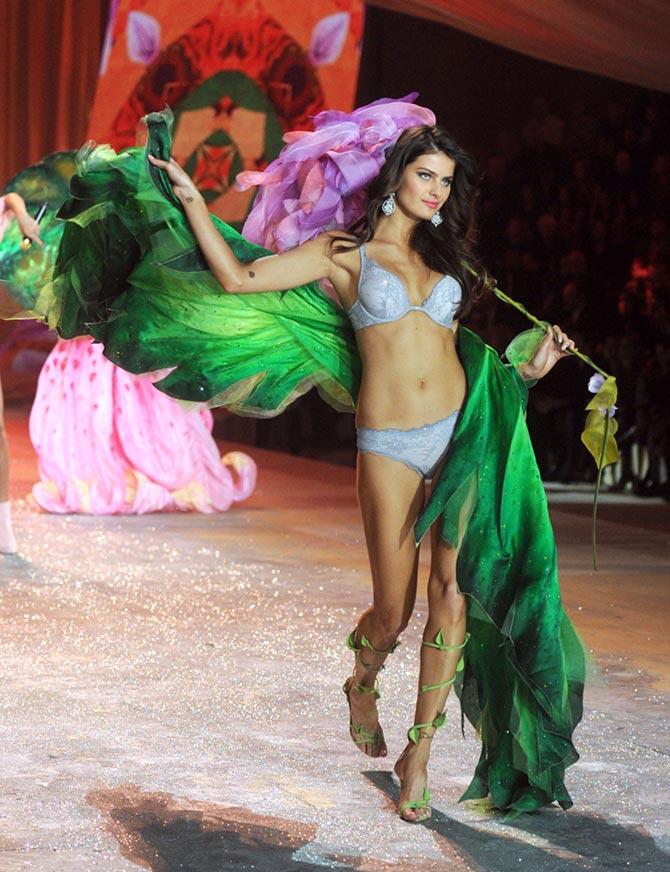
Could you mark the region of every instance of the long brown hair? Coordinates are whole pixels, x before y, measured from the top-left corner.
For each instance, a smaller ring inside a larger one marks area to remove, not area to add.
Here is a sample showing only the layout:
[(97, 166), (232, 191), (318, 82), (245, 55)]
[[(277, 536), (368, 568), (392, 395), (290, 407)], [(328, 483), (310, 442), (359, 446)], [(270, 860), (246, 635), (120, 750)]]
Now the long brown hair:
[[(410, 247), (419, 254), (428, 268), (438, 273), (453, 275), (462, 287), (462, 300), (455, 317), (460, 318), (466, 316), (474, 302), (493, 286), (493, 281), (475, 254), (474, 249), (477, 241), (476, 206), (479, 190), (479, 182), (474, 159), (458, 145), (450, 134), (441, 127), (421, 126), (405, 130), (394, 145), (389, 149), (387, 158), (379, 174), (370, 184), (365, 214), (347, 229), (356, 239), (355, 246), (361, 246), (374, 237), (381, 213), (381, 203), (399, 187), (406, 167), (422, 155), (441, 151), (456, 162), (450, 196), (441, 211), (443, 223), (436, 227), (428, 220), (417, 222), (410, 235)], [(351, 247), (351, 240), (334, 236), (333, 243), (339, 243), (333, 252), (344, 251)]]

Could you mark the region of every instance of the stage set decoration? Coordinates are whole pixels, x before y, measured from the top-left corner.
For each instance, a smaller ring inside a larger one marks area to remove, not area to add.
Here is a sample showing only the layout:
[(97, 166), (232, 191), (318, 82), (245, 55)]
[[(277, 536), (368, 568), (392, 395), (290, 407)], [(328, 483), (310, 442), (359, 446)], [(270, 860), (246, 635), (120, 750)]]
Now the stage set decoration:
[(170, 105), (175, 117), (173, 155), (193, 175), (212, 212), (239, 228), (251, 207), (253, 192), (235, 190), (234, 176), (244, 170), (262, 170), (279, 152), (285, 131), (311, 128), (311, 117), (326, 108), (350, 110), (354, 101), (363, 23), (363, 4), (357, 0), (297, 0), (289, 5), (281, 0), (228, 0), (195, 4), (188, 0), (112, 0), (101, 60), (100, 76), (89, 129), (90, 138), (118, 149), (134, 145), (145, 135), (141, 117)]

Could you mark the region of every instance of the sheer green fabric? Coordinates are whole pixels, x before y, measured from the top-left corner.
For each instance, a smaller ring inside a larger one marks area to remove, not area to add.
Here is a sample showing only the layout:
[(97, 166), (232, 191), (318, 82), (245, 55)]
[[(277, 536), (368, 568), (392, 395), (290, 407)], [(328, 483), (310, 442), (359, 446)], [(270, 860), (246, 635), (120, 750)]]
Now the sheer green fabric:
[[(241, 414), (263, 417), (277, 414), (298, 396), (315, 385), (325, 400), (338, 409), (353, 409), (360, 371), (353, 333), (343, 313), (314, 283), (283, 292), (237, 295), (225, 293), (208, 269), (165, 175), (149, 165), (142, 150), (132, 148), (118, 155), (104, 146), (80, 157), (80, 171), (71, 181), (72, 198), (58, 214), (67, 221), (52, 282), (41, 300), (43, 314), (65, 339), (87, 333), (104, 343), (107, 358), (133, 373), (167, 369), (171, 372), (155, 385), (172, 397), (223, 406)], [(214, 222), (241, 262), (246, 262), (271, 253), (249, 242), (221, 220)], [(168, 157), (170, 143), (167, 119), (161, 114), (149, 116), (151, 152)]]
[(585, 667), (584, 648), (561, 604), (554, 539), (542, 483), (525, 421), (526, 386), (514, 367), (502, 365), (497, 353), (467, 329), (458, 328), (458, 352), (466, 373), (468, 394), (453, 435), (447, 461), (429, 501), (414, 529), (417, 541), (437, 522), (444, 540), (460, 548), (457, 566), (459, 585), (468, 600), (468, 630), (472, 635), (466, 648), (463, 681), (456, 685), (463, 713), (479, 733), (483, 749), (473, 780), (461, 799), (474, 799), (489, 794), (497, 807), (510, 810), (511, 816), (557, 800), (565, 810), (573, 804), (563, 782), (566, 767), (579, 759), (570, 737), (581, 717)]
[[(60, 210), (66, 226), (53, 279), (43, 296), (44, 313), (66, 337), (89, 333), (104, 343), (108, 358), (134, 373), (167, 368), (171, 371), (156, 387), (177, 398), (223, 405), (241, 414), (273, 415), (313, 384), (335, 407), (353, 409), (359, 385), (360, 362), (350, 326), (340, 309), (313, 284), (287, 291), (245, 295), (225, 294), (208, 271), (168, 181), (136, 148), (118, 155), (104, 148), (83, 156), (80, 173), (72, 180), (73, 198)], [(444, 540), (459, 546), (459, 584), (468, 598), (468, 632), (463, 679), (456, 685), (463, 711), (482, 738), (482, 755), (464, 799), (490, 795), (495, 805), (514, 814), (557, 801), (566, 809), (572, 804), (563, 781), (565, 768), (578, 758), (570, 737), (580, 717), (584, 672), (584, 651), (560, 603), (554, 542), (546, 502), (524, 419), (526, 388), (513, 367), (507, 367), (477, 336), (461, 326), (458, 332), (458, 351), (467, 375), (468, 391), (454, 434), (447, 462), (431, 498), (415, 527), (417, 541), (437, 522)], [(164, 158), (169, 152), (169, 119), (157, 113), (149, 117), (149, 150)], [(266, 253), (217, 220), (217, 228), (245, 262)]]

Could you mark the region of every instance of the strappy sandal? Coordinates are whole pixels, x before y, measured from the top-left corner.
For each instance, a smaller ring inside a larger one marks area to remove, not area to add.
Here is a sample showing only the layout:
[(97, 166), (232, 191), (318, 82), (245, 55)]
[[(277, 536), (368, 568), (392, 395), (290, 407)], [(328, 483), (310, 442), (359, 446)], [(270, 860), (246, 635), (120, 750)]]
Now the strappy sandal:
[[(355, 690), (363, 694), (373, 694), (376, 701), (381, 696), (376, 679), (374, 686), (370, 687), (356, 682), (355, 674), (347, 678), (343, 686), (343, 691), (346, 697), (349, 708), (349, 731), (353, 742), (362, 750), (364, 745), (372, 745), (375, 750), (385, 745), (384, 735), (380, 724), (374, 733), (367, 730), (361, 725), (354, 724), (351, 711), (351, 691)], [(360, 644), (355, 643), (355, 629), (347, 638), (346, 643), (348, 648), (353, 651), (366, 671), (373, 672), (379, 672), (385, 668), (383, 664), (377, 667), (370, 666), (363, 659), (362, 653), (365, 648), (377, 654), (390, 654), (401, 644), (397, 640), (389, 650), (376, 649), (363, 634)]]
[[(399, 804), (398, 813), (403, 821), (411, 823), (423, 823), (431, 816), (431, 793), (424, 787), (423, 797), (419, 800), (407, 801)], [(408, 739), (411, 743), (416, 745), (422, 739), (432, 739), (436, 730), (446, 723), (447, 716), (446, 709), (438, 714), (431, 722), (415, 724), (410, 727), (407, 733)], [(461, 650), (466, 646), (471, 634), (466, 632), (463, 643), (459, 645), (452, 646), (445, 644), (443, 631), (439, 630), (432, 642), (422, 642), (423, 646), (446, 652)], [(430, 685), (422, 685), (419, 690), (419, 694), (425, 693), (450, 686), (456, 680), (457, 674), (464, 669), (464, 657), (461, 655), (454, 674), (450, 679)], [(403, 817), (404, 812), (411, 809), (416, 810), (427, 809), (424, 815), (411, 818)], [(401, 789), (401, 780), (394, 768), (391, 776), (394, 783)], [(428, 729), (433, 729), (430, 733), (423, 732)]]

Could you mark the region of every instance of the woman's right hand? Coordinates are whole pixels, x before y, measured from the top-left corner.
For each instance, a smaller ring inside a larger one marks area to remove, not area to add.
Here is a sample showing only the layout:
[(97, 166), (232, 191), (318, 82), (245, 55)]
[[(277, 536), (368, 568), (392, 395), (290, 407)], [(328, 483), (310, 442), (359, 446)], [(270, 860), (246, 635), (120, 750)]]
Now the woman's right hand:
[(185, 205), (187, 205), (202, 199), (201, 195), (193, 181), (183, 168), (171, 157), (169, 161), (164, 161), (148, 154), (148, 159), (153, 165), (162, 169), (166, 172), (173, 186), (173, 190), (178, 199)]

